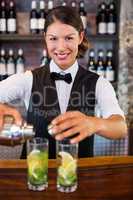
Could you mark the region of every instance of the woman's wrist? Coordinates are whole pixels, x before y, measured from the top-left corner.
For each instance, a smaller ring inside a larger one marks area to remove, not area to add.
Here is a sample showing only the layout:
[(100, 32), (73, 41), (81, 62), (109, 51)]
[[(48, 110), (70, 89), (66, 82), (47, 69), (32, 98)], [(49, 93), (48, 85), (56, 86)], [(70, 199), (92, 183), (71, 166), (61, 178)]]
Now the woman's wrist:
[(87, 121), (88, 127), (88, 131), (90, 131), (94, 133), (99, 133), (105, 131), (106, 127), (106, 126), (105, 122), (106, 123), (105, 119), (104, 119), (97, 117), (90, 117), (89, 115), (88, 119), (88, 123)]
[(94, 123), (96, 130), (97, 133), (101, 133), (106, 131), (106, 126), (107, 120), (102, 118), (96, 117), (94, 117), (94, 121), (95, 119)]

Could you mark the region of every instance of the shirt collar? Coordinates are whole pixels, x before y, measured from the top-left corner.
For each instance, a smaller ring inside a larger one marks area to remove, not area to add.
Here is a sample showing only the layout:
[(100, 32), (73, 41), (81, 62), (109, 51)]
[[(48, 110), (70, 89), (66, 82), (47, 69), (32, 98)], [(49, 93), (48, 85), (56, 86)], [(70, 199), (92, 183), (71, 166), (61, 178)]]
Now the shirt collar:
[(76, 75), (79, 68), (79, 66), (77, 60), (76, 60), (74, 64), (67, 69), (66, 70), (62, 70), (52, 59), (50, 62), (50, 72), (65, 73), (66, 74), (67, 73), (71, 73), (72, 79), (74, 81)]

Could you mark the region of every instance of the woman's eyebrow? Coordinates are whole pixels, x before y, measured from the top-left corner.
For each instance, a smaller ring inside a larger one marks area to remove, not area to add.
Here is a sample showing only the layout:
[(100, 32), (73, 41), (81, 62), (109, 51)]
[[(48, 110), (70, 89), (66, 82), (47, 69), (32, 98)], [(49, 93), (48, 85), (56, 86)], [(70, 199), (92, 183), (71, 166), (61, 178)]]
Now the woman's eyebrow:
[[(46, 34), (46, 36), (50, 36), (57, 37), (57, 35), (53, 34)], [(75, 33), (71, 33), (66, 35), (65, 36), (65, 37), (75, 35)]]

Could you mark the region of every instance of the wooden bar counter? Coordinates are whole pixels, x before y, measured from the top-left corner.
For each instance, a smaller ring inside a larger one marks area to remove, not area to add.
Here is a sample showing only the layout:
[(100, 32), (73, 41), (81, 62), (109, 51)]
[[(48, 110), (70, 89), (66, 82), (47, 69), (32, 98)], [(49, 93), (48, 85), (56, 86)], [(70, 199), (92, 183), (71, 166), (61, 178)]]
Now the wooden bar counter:
[(78, 188), (75, 192), (71, 193), (67, 193), (67, 194), (56, 191), (56, 164), (55, 160), (49, 160), (49, 186), (47, 190), (41, 192), (29, 191), (27, 187), (27, 166), (25, 160), (0, 160), (0, 200), (34, 200), (32, 199), (39, 200), (133, 200), (133, 156), (114, 157), (108, 156), (110, 157), (98, 157), (83, 159), (79, 159), (78, 168)]

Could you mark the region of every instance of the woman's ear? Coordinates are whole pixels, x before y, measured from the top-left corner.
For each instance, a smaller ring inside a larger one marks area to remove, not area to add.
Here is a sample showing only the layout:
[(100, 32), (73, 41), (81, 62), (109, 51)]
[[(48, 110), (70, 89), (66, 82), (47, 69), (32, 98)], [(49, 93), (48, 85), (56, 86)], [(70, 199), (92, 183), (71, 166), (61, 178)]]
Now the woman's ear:
[(82, 31), (79, 35), (79, 46), (82, 42), (84, 37), (84, 31)]

